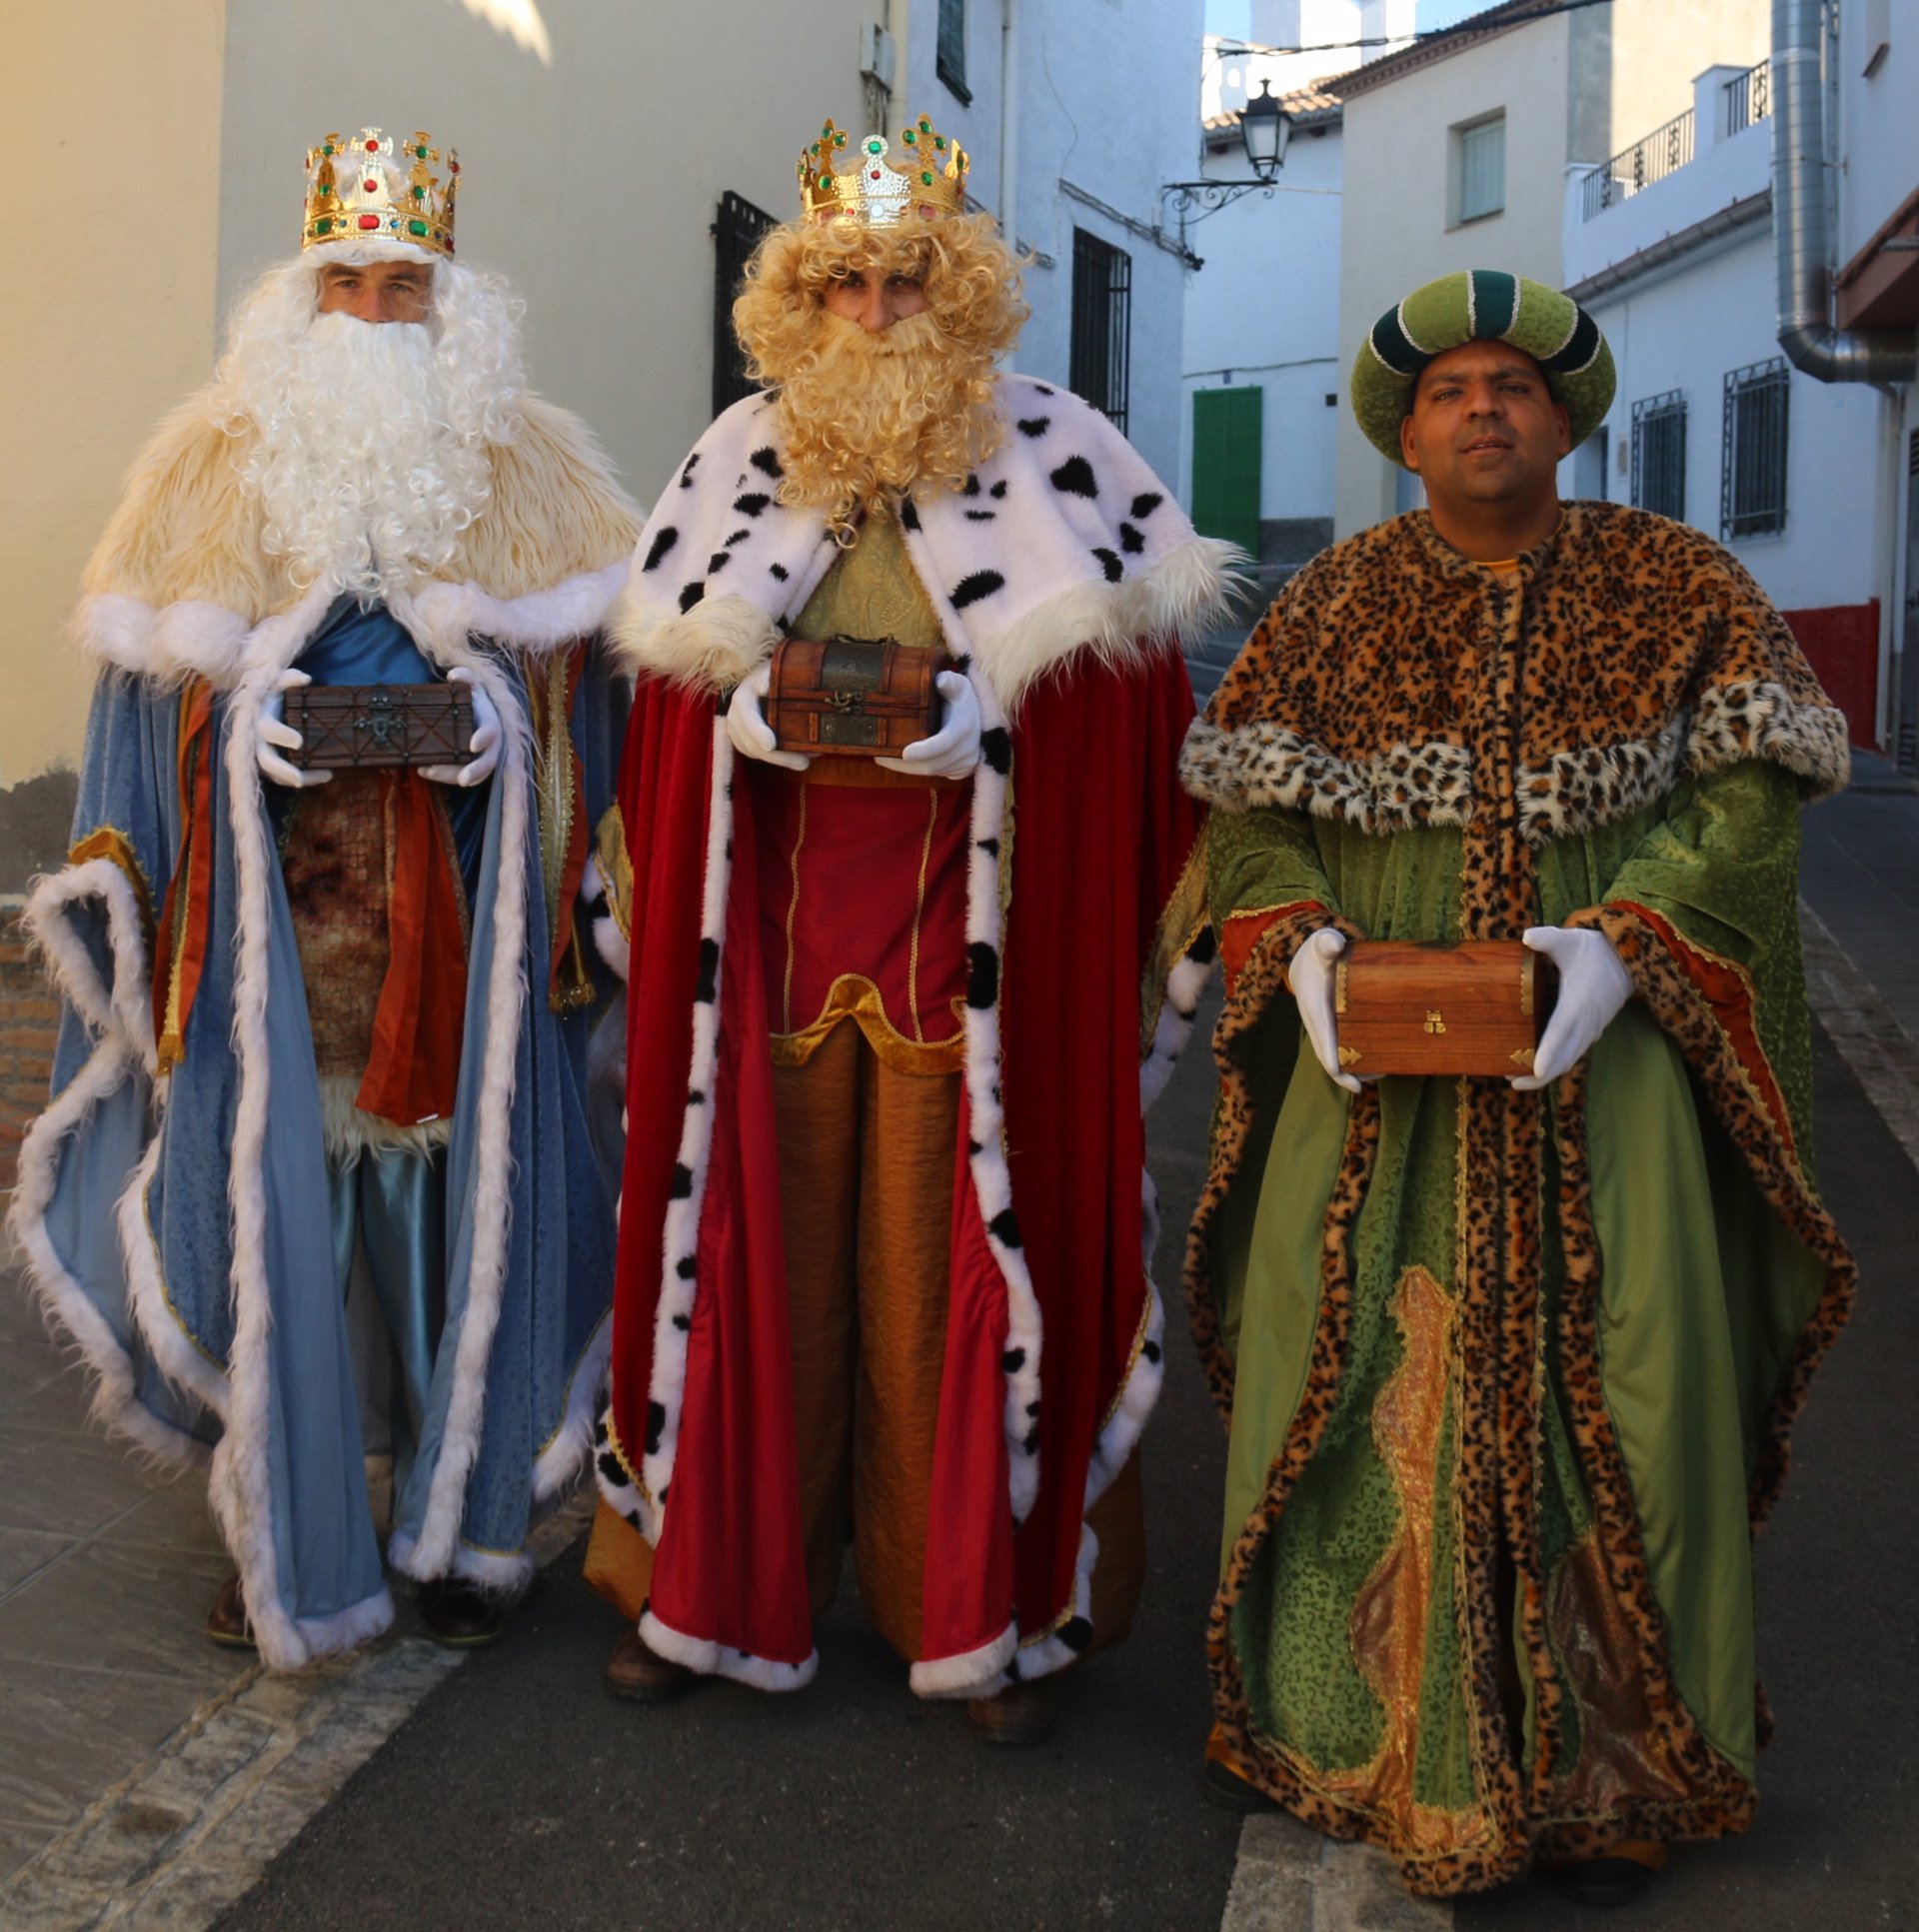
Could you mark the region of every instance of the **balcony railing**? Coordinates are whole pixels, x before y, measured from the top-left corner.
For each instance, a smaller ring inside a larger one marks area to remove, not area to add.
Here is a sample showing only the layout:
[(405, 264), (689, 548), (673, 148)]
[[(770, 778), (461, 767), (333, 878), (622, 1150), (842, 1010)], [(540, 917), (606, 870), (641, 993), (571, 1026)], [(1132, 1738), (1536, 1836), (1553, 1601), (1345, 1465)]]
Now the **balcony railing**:
[[(1589, 220), (1607, 208), (1624, 201), (1690, 162), (1695, 153), (1695, 115), (1689, 110), (1590, 172), (1582, 182), (1582, 219)], [(1726, 138), (1770, 116), (1769, 62), (1761, 62), (1722, 85), (1718, 138)]]
[(1627, 199), (1692, 161), (1694, 150), (1694, 113), (1690, 109), (1601, 165), (1585, 178), (1583, 185), (1583, 219), (1590, 220), (1605, 209)]
[(1728, 137), (1767, 118), (1770, 112), (1769, 62), (1763, 61), (1725, 83), (1723, 90), (1723, 130)]

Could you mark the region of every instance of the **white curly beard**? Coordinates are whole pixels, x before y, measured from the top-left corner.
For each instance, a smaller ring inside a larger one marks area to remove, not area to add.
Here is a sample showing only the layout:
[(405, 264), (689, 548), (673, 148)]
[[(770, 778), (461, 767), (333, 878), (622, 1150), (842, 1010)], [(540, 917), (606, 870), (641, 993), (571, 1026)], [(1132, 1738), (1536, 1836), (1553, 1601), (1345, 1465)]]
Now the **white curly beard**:
[[(434, 324), (368, 324), (344, 313), (315, 315), (310, 274), (260, 292), (239, 319), (220, 378), (232, 432), (251, 435), (235, 461), (244, 487), (262, 501), (266, 549), (288, 560), (291, 577), (302, 586), (324, 581), (364, 599), (386, 598), (445, 571), (491, 494), (491, 446), (512, 439), (520, 395), (511, 312), (501, 300), (497, 318), (464, 313), (455, 332), (437, 312)], [(463, 309), (488, 308), (487, 291), (468, 288)], [(476, 332), (499, 354), (472, 354)]]

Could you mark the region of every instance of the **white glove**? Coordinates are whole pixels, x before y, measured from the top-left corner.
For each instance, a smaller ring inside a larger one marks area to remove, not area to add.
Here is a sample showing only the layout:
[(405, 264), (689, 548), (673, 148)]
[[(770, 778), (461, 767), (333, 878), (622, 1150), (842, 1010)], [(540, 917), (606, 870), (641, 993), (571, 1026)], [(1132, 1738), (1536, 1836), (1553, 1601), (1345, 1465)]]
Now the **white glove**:
[(1317, 929), (1296, 949), (1288, 967), (1288, 976), (1307, 1036), (1324, 1071), (1338, 1085), (1353, 1093), (1360, 1091), (1360, 1080), (1339, 1065), (1334, 989), (1335, 964), (1345, 949), (1345, 937), (1334, 928)]
[(1566, 1072), (1582, 1059), (1633, 992), (1631, 978), (1611, 944), (1601, 933), (1540, 926), (1522, 934), (1523, 945), (1551, 960), (1559, 971), (1557, 1002), (1535, 1051), (1532, 1073), (1511, 1077), (1515, 1090), (1535, 1091)]
[(958, 778), (970, 775), (980, 759), (981, 717), (977, 699), (967, 679), (959, 672), (944, 672), (938, 675), (935, 684), (947, 703), (946, 721), (935, 735), (907, 745), (898, 758), (877, 758), (875, 764), (912, 776)]
[(806, 755), (778, 750), (776, 737), (764, 714), (763, 702), (770, 690), (772, 666), (769, 660), (736, 686), (725, 715), (727, 735), (738, 755), (799, 772), (809, 768), (811, 761)]
[(585, 863), (577, 897), (581, 909), (588, 909), (605, 894), (604, 880), (598, 865), (597, 856), (590, 852)]
[(492, 775), (499, 763), (502, 729), (498, 713), (469, 668), (457, 667), (447, 672), (447, 682), (465, 684), (471, 690), (476, 728), (468, 747), (475, 756), (466, 764), (435, 765), (418, 768), (422, 777), (437, 783), (468, 788), (477, 787)]
[(256, 763), (263, 776), (275, 784), (295, 790), (321, 785), (331, 780), (333, 771), (325, 769), (303, 771), (271, 748), (297, 752), (304, 745), (303, 735), (284, 723), (284, 694), (289, 690), (303, 688), (311, 683), (311, 675), (292, 669), (281, 672), (274, 690), (261, 699), (256, 749)]

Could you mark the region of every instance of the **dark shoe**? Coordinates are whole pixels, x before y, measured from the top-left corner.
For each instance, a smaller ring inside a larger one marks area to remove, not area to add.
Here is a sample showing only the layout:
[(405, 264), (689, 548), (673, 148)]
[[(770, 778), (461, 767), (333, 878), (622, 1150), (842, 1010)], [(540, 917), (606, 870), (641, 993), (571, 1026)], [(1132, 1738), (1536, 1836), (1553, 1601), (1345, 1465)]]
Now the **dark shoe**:
[(1219, 1728), (1216, 1724), (1208, 1736), (1198, 1778), (1202, 1794), (1210, 1804), (1241, 1814), (1278, 1808), (1276, 1802), (1236, 1769)]
[(241, 1579), (237, 1571), (223, 1583), (205, 1620), (206, 1633), (213, 1642), (226, 1647), (251, 1650), (257, 1646), (245, 1608)]
[(422, 1583), (418, 1597), (422, 1621), (431, 1639), (444, 1646), (458, 1648), (478, 1647), (497, 1639), (504, 1627), (507, 1609), (503, 1599), (485, 1592), (462, 1578), (442, 1578)]
[(966, 1705), (967, 1724), (974, 1736), (989, 1744), (1014, 1747), (1033, 1746), (1049, 1737), (1055, 1718), (1055, 1687), (1050, 1677), (1012, 1683), (991, 1696), (969, 1700)]
[(655, 1652), (634, 1629), (622, 1637), (607, 1667), (606, 1680), (611, 1693), (624, 1699), (644, 1703), (660, 1703), (682, 1694), (698, 1682), (698, 1673)]
[(1598, 1908), (1618, 1907), (1634, 1902), (1646, 1891), (1655, 1872), (1664, 1868), (1668, 1849), (1664, 1845), (1637, 1841), (1620, 1841), (1608, 1854), (1554, 1868), (1551, 1875), (1577, 1903)]

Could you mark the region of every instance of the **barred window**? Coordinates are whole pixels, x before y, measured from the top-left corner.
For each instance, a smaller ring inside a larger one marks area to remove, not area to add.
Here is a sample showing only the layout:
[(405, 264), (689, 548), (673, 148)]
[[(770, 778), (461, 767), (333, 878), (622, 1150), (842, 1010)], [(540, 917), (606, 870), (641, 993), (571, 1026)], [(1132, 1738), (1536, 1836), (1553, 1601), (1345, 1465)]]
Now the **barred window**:
[(1721, 533), (1723, 542), (1779, 532), (1785, 529), (1790, 373), (1784, 358), (1775, 358), (1728, 373), (1724, 382)]
[(716, 417), (735, 402), (757, 391), (749, 376), (732, 322), (732, 305), (740, 290), (749, 259), (762, 236), (775, 225), (775, 218), (730, 190), (722, 194), (711, 232), (716, 242), (712, 398), (713, 413)]
[(1129, 378), (1130, 255), (1087, 232), (1074, 228), (1068, 387), (1107, 416), (1122, 434), (1126, 432)]
[(965, 81), (965, 0), (939, 0), (937, 31), (936, 69), (938, 77), (960, 101), (969, 103), (971, 97)]
[(1505, 119), (1503, 114), (1455, 130), (1456, 221), (1461, 224), (1504, 211), (1504, 148)]
[(1685, 476), (1687, 437), (1687, 404), (1682, 392), (1672, 391), (1634, 403), (1632, 410), (1631, 471), (1631, 501), (1633, 505), (1681, 521), (1685, 514)]

